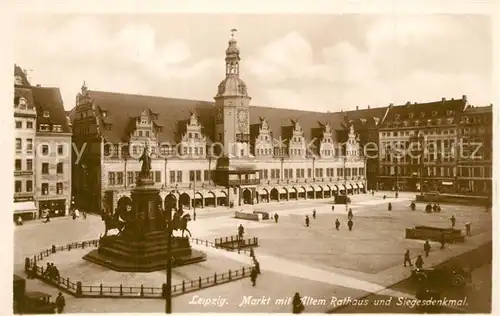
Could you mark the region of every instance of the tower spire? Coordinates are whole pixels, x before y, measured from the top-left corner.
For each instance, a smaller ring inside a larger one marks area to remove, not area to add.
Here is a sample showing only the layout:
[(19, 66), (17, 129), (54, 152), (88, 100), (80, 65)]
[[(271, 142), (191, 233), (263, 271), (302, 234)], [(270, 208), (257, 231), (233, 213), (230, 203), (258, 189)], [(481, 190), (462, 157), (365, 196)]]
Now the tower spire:
[(237, 46), (237, 42), (234, 36), (237, 31), (238, 30), (234, 28), (230, 30), (231, 34), (231, 38), (228, 43), (228, 47), (226, 50), (226, 59), (225, 57), (226, 65), (226, 76), (238, 76), (239, 74), (239, 63), (240, 59), (239, 54), (239, 50)]

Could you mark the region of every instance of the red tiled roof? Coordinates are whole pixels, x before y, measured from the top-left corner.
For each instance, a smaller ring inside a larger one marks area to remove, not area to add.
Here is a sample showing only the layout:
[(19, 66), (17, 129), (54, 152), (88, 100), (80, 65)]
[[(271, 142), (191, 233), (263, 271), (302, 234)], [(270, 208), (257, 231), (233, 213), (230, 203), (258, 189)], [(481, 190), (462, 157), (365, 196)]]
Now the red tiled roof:
[[(59, 88), (31, 87), (31, 89), (37, 113), (37, 125), (41, 123), (52, 124), (57, 124), (62, 126), (62, 132), (69, 133), (70, 131), (67, 118)], [(47, 118), (43, 116), (44, 111), (49, 111), (49, 117)]]

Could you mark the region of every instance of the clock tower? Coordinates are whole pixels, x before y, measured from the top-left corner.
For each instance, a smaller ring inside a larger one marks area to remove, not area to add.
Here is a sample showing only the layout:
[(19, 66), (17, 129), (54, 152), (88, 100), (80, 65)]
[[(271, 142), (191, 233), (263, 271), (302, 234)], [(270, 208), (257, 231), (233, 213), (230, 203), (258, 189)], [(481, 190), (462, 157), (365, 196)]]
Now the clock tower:
[(249, 124), (249, 103), (251, 99), (248, 95), (246, 84), (240, 79), (239, 72), (239, 68), (240, 57), (236, 39), (234, 38), (235, 28), (231, 32), (231, 39), (229, 40), (225, 59), (226, 69), (225, 79), (219, 84), (217, 95), (214, 97), (216, 110), (215, 135), (215, 141), (224, 145), (224, 155), (228, 157), (248, 157), (249, 153), (249, 137), (250, 131)]

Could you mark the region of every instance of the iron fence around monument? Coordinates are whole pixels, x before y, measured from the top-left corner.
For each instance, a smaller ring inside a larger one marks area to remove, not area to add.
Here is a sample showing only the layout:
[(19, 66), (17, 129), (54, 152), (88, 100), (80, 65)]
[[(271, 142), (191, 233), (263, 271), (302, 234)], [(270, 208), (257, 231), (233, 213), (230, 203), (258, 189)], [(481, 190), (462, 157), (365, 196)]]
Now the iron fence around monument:
[[(71, 251), (72, 249), (85, 248), (99, 245), (99, 240), (89, 240), (77, 243), (72, 243), (62, 246), (53, 246), (30, 257), (25, 257), (25, 271), (29, 278), (38, 278), (46, 283), (55, 287), (64, 292), (76, 297), (97, 298), (165, 298), (166, 292), (166, 283), (159, 287), (150, 287), (142, 285), (138, 286), (112, 285), (98, 284), (100, 285), (87, 285), (79, 281), (72, 280), (68, 277), (60, 275), (55, 276), (47, 273), (43, 266), (38, 265), (37, 263), (47, 257), (60, 251)], [(180, 283), (173, 285), (171, 290), (172, 296), (176, 296), (221, 284), (249, 277), (252, 269), (254, 265), (248, 265), (235, 270), (231, 270), (221, 273), (214, 273), (214, 275), (206, 277), (199, 277), (193, 280), (184, 280)], [(191, 238), (192, 241), (202, 245), (218, 248), (214, 243), (208, 241), (195, 238)]]

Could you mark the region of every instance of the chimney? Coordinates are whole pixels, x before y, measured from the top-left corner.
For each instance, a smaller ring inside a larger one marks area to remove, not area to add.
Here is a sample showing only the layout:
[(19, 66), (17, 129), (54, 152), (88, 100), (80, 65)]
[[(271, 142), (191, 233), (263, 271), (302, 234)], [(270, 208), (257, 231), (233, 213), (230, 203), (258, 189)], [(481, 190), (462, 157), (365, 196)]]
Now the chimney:
[(442, 102), (445, 102), (446, 100), (446, 98), (444, 97), (442, 97)]
[(408, 100), (405, 105), (408, 106), (412, 105), (411, 104), (410, 100), (409, 102)]
[(367, 108), (370, 109), (370, 105), (368, 105)]
[(359, 110), (359, 106), (356, 106), (356, 111)]
[(417, 105), (417, 102), (414, 102), (414, 105)]
[(395, 106), (393, 105), (395, 104), (391, 103), (389, 104), (389, 108), (391, 108)]
[(454, 98), (451, 98), (452, 101), (454, 101)]
[(465, 102), (467, 102), (467, 96), (466, 95), (462, 95), (462, 100)]
[(41, 84), (36, 84), (36, 87), (41, 87)]

